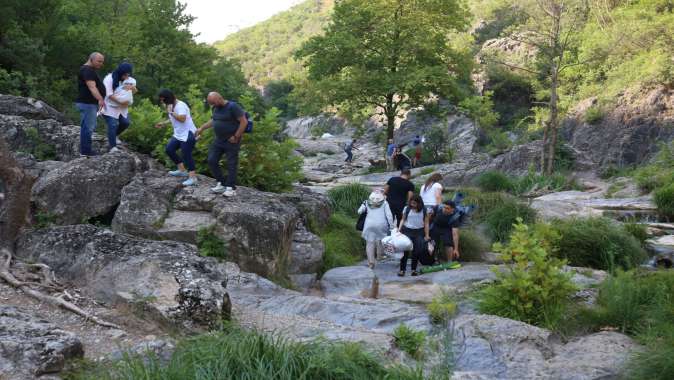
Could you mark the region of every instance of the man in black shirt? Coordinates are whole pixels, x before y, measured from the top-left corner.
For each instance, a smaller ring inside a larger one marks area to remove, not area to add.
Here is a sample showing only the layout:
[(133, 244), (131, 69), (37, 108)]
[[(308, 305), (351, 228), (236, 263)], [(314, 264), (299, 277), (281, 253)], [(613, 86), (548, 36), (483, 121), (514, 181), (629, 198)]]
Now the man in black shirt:
[[(248, 123), (245, 113), (239, 105), (233, 102), (225, 100), (218, 92), (212, 92), (208, 94), (207, 101), (212, 107), (212, 119), (197, 129), (197, 138), (205, 130), (213, 127), (215, 134), (215, 139), (209, 149), (208, 156), (208, 166), (218, 183), (211, 191), (215, 193), (223, 193), (224, 196), (230, 197), (235, 195), (236, 183), (236, 179), (238, 168), (238, 162), (241, 139)], [(224, 179), (219, 163), (223, 154), (226, 155), (227, 162), (228, 174)]]
[(96, 124), (97, 113), (104, 107), (104, 100), (106, 93), (105, 88), (101, 80), (96, 71), (103, 67), (104, 61), (104, 57), (101, 53), (93, 52), (89, 57), (86, 63), (80, 67), (78, 75), (78, 96), (75, 101), (76, 106), (79, 111), (81, 116), (80, 121), (80, 154), (83, 156), (91, 156), (95, 154), (92, 149), (92, 137)]
[(450, 261), (459, 258), (459, 236), (460, 216), (457, 211), (455, 202), (448, 200), (437, 207), (441, 209), (435, 212), (432, 221), (433, 226), (430, 233), (432, 239), (436, 247), (439, 247), (439, 244), (442, 243), (445, 251), (446, 259)]
[(409, 168), (406, 168), (401, 171), (401, 175), (398, 177), (393, 177), (388, 180), (385, 187), (385, 193), (387, 196), (387, 201), (390, 207), (392, 213), (395, 217), (398, 224), (402, 218), (403, 209), (414, 194), (414, 186), (410, 180), (411, 174)]

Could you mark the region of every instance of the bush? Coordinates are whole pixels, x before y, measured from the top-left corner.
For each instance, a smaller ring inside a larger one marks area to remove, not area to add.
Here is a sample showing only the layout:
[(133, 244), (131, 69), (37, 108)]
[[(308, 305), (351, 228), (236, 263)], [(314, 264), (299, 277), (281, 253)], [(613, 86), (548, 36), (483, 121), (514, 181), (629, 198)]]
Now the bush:
[[(476, 207), (471, 218), (474, 220), (480, 222), (484, 221), (489, 212), (490, 212), (498, 206), (506, 202), (515, 201), (515, 198), (508, 194), (501, 192), (482, 192), (476, 189), (469, 188), (460, 190), (466, 197), (463, 203), (467, 205), (475, 205)], [(453, 197), (453, 194), (448, 194), (449, 198)]]
[(365, 255), (365, 248), (364, 241), (359, 233), (355, 228), (356, 220), (339, 213), (333, 213), (327, 227), (319, 234), (324, 244), (325, 248), (323, 259), (323, 263), (320, 272), (321, 274), (333, 268), (354, 265), (360, 261)]
[(546, 242), (539, 235), (536, 231), (532, 231), (519, 218), (508, 244), (504, 246), (499, 243), (495, 244), (494, 250), (499, 253), (507, 265), (506, 270), (496, 268), (492, 269), (496, 275), (496, 282), (483, 289), (478, 295), (478, 306), (481, 312), (518, 320), (528, 323), (549, 328), (555, 327), (563, 317), (569, 302), (569, 298), (576, 290), (571, 280), (571, 275), (564, 273), (561, 269), (566, 263), (549, 256)]
[(486, 238), (474, 230), (468, 229), (460, 229), (459, 235), (459, 249), (461, 261), (476, 262), (482, 261), (482, 254), (489, 251), (489, 244)]
[(307, 379), (333, 379), (337, 380), (358, 379), (424, 379), (420, 370), (413, 370), (397, 365), (388, 366), (379, 358), (365, 351), (357, 344), (330, 343), (322, 341), (294, 342), (278, 336), (266, 335), (260, 332), (244, 330), (237, 327), (225, 327), (222, 331), (204, 334), (181, 341), (168, 362), (164, 364), (153, 354), (148, 360), (138, 356), (128, 356), (117, 362), (96, 365), (69, 376), (72, 380), (89, 379), (103, 380), (140, 379), (275, 379), (284, 380)]
[(511, 178), (505, 174), (501, 172), (497, 171), (487, 171), (478, 176), (475, 181), (476, 185), (483, 191), (494, 192), (500, 191), (511, 192), (514, 188), (514, 184)]
[(334, 212), (339, 212), (351, 217), (357, 217), (357, 211), (361, 204), (368, 198), (371, 191), (369, 187), (361, 184), (353, 183), (354, 184), (341, 185), (333, 188), (328, 191), (328, 197)]
[(440, 125), (435, 125), (426, 133), (422, 153), (422, 164), (427, 165), (439, 163), (450, 163), (454, 156), (453, 152), (449, 146), (448, 141), (450, 141), (446, 128), (444, 128)]
[(600, 108), (596, 106), (595, 106), (588, 108), (585, 113), (584, 118), (585, 122), (592, 125), (597, 123), (601, 121), (604, 117), (604, 111)]
[(488, 231), (494, 241), (505, 242), (509, 237), (515, 223), (520, 219), (525, 223), (531, 223), (535, 221), (536, 215), (536, 211), (524, 204), (513, 198), (505, 199), (503, 203), (497, 205), (491, 210), (487, 212), (485, 219)]
[(640, 188), (647, 192), (651, 192), (657, 188), (666, 186), (674, 181), (674, 148), (671, 143), (669, 144), (662, 144), (658, 153), (651, 164), (643, 166), (634, 170), (632, 174)]
[(417, 331), (410, 328), (403, 324), (401, 324), (393, 331), (394, 343), (399, 349), (407, 353), (415, 359), (420, 360), (423, 356), (423, 351), (426, 340), (426, 333), (422, 331)]
[(208, 227), (199, 229), (197, 236), (197, 245), (199, 253), (202, 256), (219, 258), (217, 259), (227, 259), (227, 247), (225, 241), (215, 235), (215, 226)]
[(607, 218), (591, 218), (587, 219), (574, 219), (557, 221), (553, 224), (560, 236), (559, 240), (554, 242), (559, 256), (568, 260), (571, 265), (607, 270), (613, 270), (619, 267), (626, 269), (638, 266), (647, 259), (646, 253), (637, 239), (621, 225)]
[(517, 178), (514, 182), (514, 187), (513, 192), (516, 194), (521, 195), (543, 190), (553, 192), (575, 189), (579, 187), (574, 180), (560, 173), (555, 173), (551, 175), (542, 175), (532, 171), (530, 171), (527, 175)]
[(457, 309), (457, 305), (448, 293), (442, 292), (442, 293), (433, 298), (430, 304), (427, 305), (427, 309), (430, 315), (432, 323), (439, 324), (447, 323), (454, 315)]
[(660, 214), (668, 218), (674, 217), (674, 182), (667, 185), (657, 189), (654, 194), (654, 201)]
[(631, 222), (623, 224), (624, 229), (636, 239), (642, 246), (649, 237), (648, 230), (646, 225), (638, 223)]

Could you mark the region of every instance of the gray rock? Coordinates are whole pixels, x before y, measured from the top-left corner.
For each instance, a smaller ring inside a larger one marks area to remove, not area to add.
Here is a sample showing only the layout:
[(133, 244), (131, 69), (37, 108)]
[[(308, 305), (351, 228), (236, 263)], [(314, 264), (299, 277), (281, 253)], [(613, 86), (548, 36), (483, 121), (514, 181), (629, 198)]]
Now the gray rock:
[(59, 278), (74, 284), (84, 290), (88, 296), (108, 304), (124, 303), (159, 321), (189, 328), (215, 326), (230, 313), (229, 298), (224, 288), (227, 278), (214, 259), (200, 257), (194, 246), (182, 243), (145, 240), (88, 225), (77, 225), (51, 228), (30, 232), (22, 236), (18, 244), (17, 256), (25, 260), (44, 263), (50, 266)]
[(0, 305), (0, 372), (3, 378), (19, 380), (32, 379), (44, 374), (56, 373), (62, 370), (67, 361), (83, 357), (84, 352), (82, 343), (74, 334), (61, 330), (55, 325), (13, 307)]
[(211, 213), (202, 211), (185, 211), (171, 210), (165, 220), (162, 227), (157, 230), (157, 234), (163, 239), (186, 242), (194, 244), (197, 244), (197, 239), (198, 231), (204, 228), (208, 228), (215, 225), (217, 221)]
[(288, 274), (308, 274), (318, 272), (323, 262), (324, 244), (320, 238), (307, 230), (303, 225), (299, 224), (294, 234), (290, 252), (290, 263), (288, 269)]
[(533, 199), (531, 207), (538, 211), (540, 217), (547, 220), (558, 219), (565, 219), (573, 217), (579, 217), (584, 218), (608, 215), (613, 216), (654, 213), (656, 208), (652, 201), (651, 197), (647, 196), (634, 198), (615, 199), (617, 198), (608, 199), (600, 198), (603, 194), (599, 192), (565, 191), (549, 194)]
[(141, 342), (133, 346), (127, 350), (113, 352), (109, 357), (111, 360), (116, 361), (122, 360), (126, 355), (137, 356), (147, 360), (150, 358), (157, 359), (160, 363), (164, 364), (169, 362), (175, 350), (175, 344), (173, 341), (164, 339), (155, 339), (152, 340)]
[(0, 94), (0, 114), (5, 115), (21, 116), (27, 119), (40, 120), (52, 119), (63, 123), (67, 123), (70, 121), (64, 115), (42, 101), (31, 98)]
[(306, 117), (302, 117), (290, 120), (286, 123), (285, 134), (292, 138), (299, 139), (306, 139), (312, 137), (312, 129), (320, 129), (322, 133), (326, 132), (335, 135), (340, 135), (350, 130), (348, 123), (345, 119), (325, 114), (323, 115)]
[(340, 267), (331, 269), (324, 274), (320, 281), (322, 291), (326, 297), (334, 297), (343, 296), (368, 298), (379, 293), (379, 284), (374, 271), (366, 266), (352, 266), (350, 267)]
[(290, 274), (289, 276), (291, 283), (294, 289), (303, 293), (308, 293), (312, 289), (314, 289), (317, 283), (317, 273), (311, 273), (309, 274), (294, 274), (296, 275)]
[(80, 158), (72, 161), (47, 173), (34, 184), (32, 192), (32, 200), (36, 206), (37, 212), (53, 215), (59, 224), (71, 224), (80, 223), (85, 219), (96, 216), (104, 215), (112, 210), (120, 201), (120, 197), (123, 187), (127, 185), (141, 168), (142, 163), (137, 161), (135, 156), (122, 152), (118, 152), (89, 158)]
[(327, 196), (315, 192), (303, 186), (297, 186), (289, 193), (279, 194), (281, 200), (292, 204), (300, 211), (305, 226), (309, 228), (311, 232), (315, 233), (326, 227), (329, 222), (332, 211), (331, 212), (330, 202)]

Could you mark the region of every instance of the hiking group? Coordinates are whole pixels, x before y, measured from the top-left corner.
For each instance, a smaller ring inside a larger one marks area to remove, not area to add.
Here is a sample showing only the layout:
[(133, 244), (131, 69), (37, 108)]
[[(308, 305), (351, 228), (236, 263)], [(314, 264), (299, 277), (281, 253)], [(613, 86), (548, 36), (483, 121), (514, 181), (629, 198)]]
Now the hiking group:
[[(433, 271), (434, 265), (443, 262), (439, 269), (453, 269), (461, 266), (455, 260), (459, 258), (459, 229), (465, 220), (471, 209), (460, 205), (462, 198), (460, 194), (455, 195), (454, 199), (443, 201), (442, 197), (443, 187), (440, 182), (443, 177), (438, 173), (432, 174), (420, 188), (419, 194), (415, 194), (415, 185), (410, 181), (411, 173), (410, 168), (403, 168), (400, 175), (389, 179), (382, 190), (374, 190), (358, 209), (359, 219), (357, 229), (362, 230), (362, 236), (366, 243), (366, 251), (369, 268), (374, 268), (377, 258), (384, 257), (384, 242), (393, 249), (403, 246), (403, 253), (400, 263), (399, 276), (405, 276), (408, 261), (411, 260), (411, 276), (419, 276), (418, 265), (428, 266), (427, 271)], [(443, 247), (442, 253), (438, 253), (441, 247)]]
[[(218, 92), (210, 92), (206, 100), (212, 111), (212, 118), (197, 129), (192, 119), (189, 104), (178, 99), (170, 89), (162, 89), (158, 95), (159, 102), (164, 106), (168, 115), (167, 120), (156, 123), (155, 128), (161, 128), (170, 124), (174, 131), (165, 148), (165, 152), (175, 165), (176, 169), (168, 172), (169, 176), (187, 178), (182, 182), (182, 186), (193, 186), (198, 184), (194, 159), (192, 154), (197, 140), (204, 131), (213, 127), (215, 138), (208, 151), (208, 166), (218, 184), (210, 190), (228, 197), (236, 195), (236, 182), (240, 147), (243, 134), (252, 130), (252, 122), (246, 112), (235, 102), (226, 100)], [(133, 102), (133, 96), (137, 91), (135, 78), (131, 78), (133, 67), (130, 63), (123, 62), (101, 80), (97, 72), (103, 67), (105, 57), (101, 54), (96, 52), (90, 55), (86, 63), (81, 66), (78, 75), (78, 94), (75, 104), (80, 114), (80, 156), (87, 157), (96, 155), (92, 148), (92, 137), (97, 124), (97, 117), (103, 115), (107, 128), (107, 137), (110, 152), (117, 152), (122, 143), (117, 137), (132, 124), (127, 110)], [(227, 176), (224, 178), (220, 165), (220, 160), (224, 154), (227, 161)]]

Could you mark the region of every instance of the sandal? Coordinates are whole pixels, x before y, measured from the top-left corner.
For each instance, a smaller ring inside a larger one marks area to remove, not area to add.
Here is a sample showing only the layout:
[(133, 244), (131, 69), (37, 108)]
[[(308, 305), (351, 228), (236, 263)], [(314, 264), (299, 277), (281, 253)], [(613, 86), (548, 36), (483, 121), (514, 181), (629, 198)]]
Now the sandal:
[(400, 277), (404, 277), (405, 275), (405, 271), (400, 271), (396, 274)]

